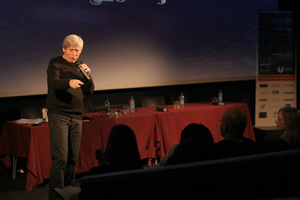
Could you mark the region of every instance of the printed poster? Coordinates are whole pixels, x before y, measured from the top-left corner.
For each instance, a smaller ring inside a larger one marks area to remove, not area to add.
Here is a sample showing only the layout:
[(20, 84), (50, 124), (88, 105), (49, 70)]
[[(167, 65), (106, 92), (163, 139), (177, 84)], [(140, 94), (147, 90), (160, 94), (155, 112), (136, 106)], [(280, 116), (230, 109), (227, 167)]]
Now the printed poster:
[(278, 110), (282, 107), (297, 107), (297, 92), (295, 59), (294, 48), (295, 46), (293, 24), (293, 12), (266, 12), (264, 13), (259, 13), (258, 64), (257, 70), (256, 93), (256, 106), (255, 127), (275, 127), (275, 121), (278, 116)]

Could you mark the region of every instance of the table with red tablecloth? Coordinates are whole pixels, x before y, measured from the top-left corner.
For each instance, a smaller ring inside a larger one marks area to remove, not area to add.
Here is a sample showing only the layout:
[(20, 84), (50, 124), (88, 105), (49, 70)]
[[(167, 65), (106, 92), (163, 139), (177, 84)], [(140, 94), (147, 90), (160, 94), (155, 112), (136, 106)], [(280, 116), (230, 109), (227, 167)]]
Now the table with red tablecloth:
[[(217, 106), (210, 103), (191, 103), (186, 105), (184, 109), (175, 110), (172, 105), (167, 105), (168, 112), (162, 112), (156, 111), (156, 107), (141, 108), (137, 108), (135, 113), (132, 113), (118, 117), (111, 118), (105, 117), (103, 112), (89, 113), (85, 114), (93, 119), (83, 122), (83, 130), (79, 157), (77, 162), (76, 173), (85, 172), (98, 165), (95, 154), (96, 149), (105, 149), (109, 133), (113, 126), (119, 124), (124, 124), (130, 127), (134, 132), (137, 138), (138, 148), (142, 159), (161, 157), (169, 150), (173, 144), (180, 141), (180, 134), (184, 127), (191, 123), (200, 123), (208, 127), (212, 132), (215, 142), (217, 142), (223, 139), (219, 130), (220, 124), (219, 120), (224, 112), (230, 108), (238, 108), (244, 111), (247, 115), (248, 123), (244, 136), (255, 140), (254, 134), (249, 111), (247, 104), (241, 103), (228, 103), (224, 106)], [(13, 155), (17, 157), (27, 157), (27, 177), (26, 188), (29, 192), (37, 185), (43, 183), (43, 179), (48, 179), (51, 165), (50, 146), (50, 140), (48, 127), (48, 123), (43, 123), (39, 126), (34, 126), (27, 124), (21, 124), (13, 121), (9, 121), (4, 124), (0, 139), (0, 155), (8, 155), (1, 159), (9, 163), (9, 155)]]
[[(104, 150), (106, 145), (107, 139), (110, 131), (113, 126), (119, 124), (125, 124), (132, 128), (136, 135), (139, 151), (142, 159), (150, 157), (155, 157), (156, 152), (155, 141), (155, 129), (156, 119), (154, 113), (148, 113), (138, 112), (115, 118), (109, 118), (103, 117), (104, 113), (95, 113), (85, 114), (88, 116), (93, 116), (92, 120), (83, 122), (83, 130), (79, 156), (76, 168), (76, 173), (79, 173), (88, 171), (93, 167), (98, 166), (98, 162), (95, 155), (95, 150), (100, 149)], [(19, 157), (27, 157), (26, 169), (28, 170), (27, 175), (26, 189), (29, 191), (33, 189), (36, 185), (43, 183), (43, 179), (48, 179), (51, 165), (50, 146), (50, 137), (47, 123), (43, 123), (39, 126), (34, 126), (27, 124), (22, 124), (11, 121), (7, 121), (4, 125), (1, 135), (0, 142), (0, 155), (13, 155)], [(8, 156), (2, 160), (8, 162), (9, 160)]]
[[(211, 132), (216, 143), (224, 139), (220, 132), (220, 120), (224, 112), (228, 109), (233, 108), (237, 108), (241, 110), (246, 114), (247, 118), (247, 126), (243, 137), (249, 138), (255, 141), (255, 137), (248, 105), (244, 103), (228, 103), (224, 106), (213, 105), (211, 102), (201, 102), (199, 103), (192, 103), (186, 104), (184, 109), (174, 109), (173, 105), (163, 106), (168, 109), (168, 112), (156, 112), (157, 120), (156, 126), (159, 131), (160, 136), (162, 140), (157, 151), (157, 155), (161, 158), (164, 154), (170, 150), (173, 144), (179, 142), (180, 140), (181, 131), (189, 124), (194, 123), (202, 124), (208, 128)], [(147, 107), (142, 111), (155, 112), (156, 108)]]

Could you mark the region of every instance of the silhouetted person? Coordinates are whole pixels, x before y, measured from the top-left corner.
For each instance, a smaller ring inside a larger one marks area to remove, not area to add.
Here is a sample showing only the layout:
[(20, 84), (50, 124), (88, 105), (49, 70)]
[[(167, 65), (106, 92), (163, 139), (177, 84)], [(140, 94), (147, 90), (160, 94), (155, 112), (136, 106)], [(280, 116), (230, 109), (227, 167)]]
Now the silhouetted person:
[(200, 140), (208, 144), (214, 144), (214, 140), (210, 131), (207, 127), (202, 124), (199, 124), (193, 123), (188, 125), (182, 130), (181, 134), (181, 138), (180, 142), (182, 142), (186, 140), (187, 139), (191, 138), (195, 138)]
[(99, 174), (111, 172), (123, 171), (137, 169), (142, 169), (142, 164), (138, 148), (136, 137), (134, 133), (131, 128), (122, 124), (120, 124), (113, 127), (109, 135), (104, 154), (99, 148), (96, 151), (97, 158), (102, 165), (98, 167), (95, 167), (90, 170), (89, 174)]
[(244, 112), (235, 108), (226, 110), (219, 121), (221, 121), (220, 130), (221, 134), (225, 139), (215, 144), (217, 150), (220, 158), (225, 158), (239, 156), (250, 155), (254, 153), (254, 141), (248, 138), (243, 137), (245, 129), (247, 125), (247, 118)]
[(212, 160), (216, 158), (214, 146), (200, 140), (196, 138), (191, 137), (178, 144), (173, 153), (168, 160), (166, 164), (167, 165), (172, 165), (190, 163), (203, 161)]
[(269, 138), (271, 139), (264, 140), (261, 142), (256, 144), (255, 147), (255, 153), (268, 153), (281, 151), (290, 150), (292, 149), (286, 141), (280, 138)]
[(188, 125), (182, 130), (181, 135), (180, 143), (176, 143), (172, 145), (171, 149), (164, 155), (158, 165), (159, 166), (165, 166), (168, 160), (173, 154), (177, 146), (181, 143), (182, 143), (188, 139), (193, 138), (195, 138), (207, 144), (213, 145), (214, 144), (214, 140), (210, 131), (207, 127), (201, 124), (193, 123)]
[[(139, 169), (143, 169), (138, 148), (136, 137), (132, 129), (125, 125), (121, 124), (113, 127), (110, 132), (105, 150), (103, 153), (100, 149), (96, 150), (97, 157), (102, 164), (101, 166), (92, 168), (88, 173), (85, 173), (85, 175), (95, 175), (116, 172)], [(117, 186), (105, 188), (105, 191), (101, 190), (104, 188), (85, 188), (81, 191), (79, 195), (80, 199), (86, 199), (89, 194), (93, 191), (93, 199), (119, 199), (125, 196), (131, 196), (131, 199), (141, 199), (144, 195), (148, 195), (142, 193), (144, 185), (136, 186), (133, 187), (134, 193), (132, 190), (128, 190), (128, 186), (122, 187), (117, 182)], [(132, 184), (129, 180), (123, 183), (126, 184)]]

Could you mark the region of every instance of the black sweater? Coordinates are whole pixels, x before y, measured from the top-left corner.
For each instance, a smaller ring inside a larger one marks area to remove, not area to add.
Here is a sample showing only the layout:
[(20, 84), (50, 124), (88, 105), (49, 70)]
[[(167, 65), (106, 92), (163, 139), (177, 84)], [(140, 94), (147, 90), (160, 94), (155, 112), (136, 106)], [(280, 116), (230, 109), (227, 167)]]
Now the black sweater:
[[(50, 59), (47, 71), (48, 94), (46, 103), (49, 114), (60, 114), (65, 116), (78, 118), (82, 118), (83, 109), (84, 109), (83, 105), (84, 95), (91, 95), (94, 91), (94, 84), (92, 80), (88, 81), (79, 70), (75, 64), (67, 62), (62, 56)], [(74, 89), (70, 88), (69, 83), (70, 79), (77, 79), (85, 83), (80, 88)]]

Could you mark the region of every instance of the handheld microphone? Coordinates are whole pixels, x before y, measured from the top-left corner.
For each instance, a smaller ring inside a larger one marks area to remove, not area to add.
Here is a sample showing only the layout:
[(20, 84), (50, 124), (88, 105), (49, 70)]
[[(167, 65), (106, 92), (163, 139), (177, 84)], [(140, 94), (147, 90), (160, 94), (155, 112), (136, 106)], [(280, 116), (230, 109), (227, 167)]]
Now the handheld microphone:
[(80, 63), (78, 62), (80, 61), (76, 61), (75, 63), (76, 65), (80, 70), (88, 81), (89, 79), (90, 81), (91, 77), (90, 75), (86, 73), (87, 72), (83, 70)]
[(166, 112), (169, 111), (165, 108), (157, 107), (156, 110), (159, 111)]

